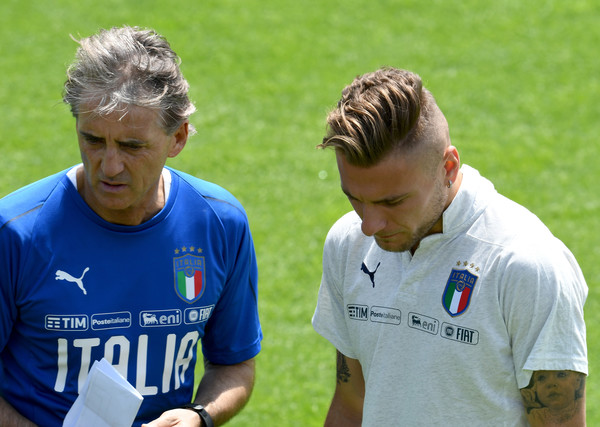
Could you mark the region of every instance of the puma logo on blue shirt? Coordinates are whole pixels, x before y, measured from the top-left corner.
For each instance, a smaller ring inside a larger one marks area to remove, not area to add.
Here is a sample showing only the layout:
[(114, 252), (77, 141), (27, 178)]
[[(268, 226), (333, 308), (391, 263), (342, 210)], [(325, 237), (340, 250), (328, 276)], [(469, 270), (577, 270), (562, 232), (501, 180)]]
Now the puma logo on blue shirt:
[(76, 283), (81, 290), (83, 291), (84, 295), (87, 295), (87, 292), (83, 284), (83, 278), (89, 269), (89, 267), (86, 267), (83, 272), (81, 276), (82, 277), (76, 278), (74, 277), (70, 274), (66, 272), (61, 270), (57, 270), (55, 274), (56, 274), (55, 280), (64, 280), (70, 282)]

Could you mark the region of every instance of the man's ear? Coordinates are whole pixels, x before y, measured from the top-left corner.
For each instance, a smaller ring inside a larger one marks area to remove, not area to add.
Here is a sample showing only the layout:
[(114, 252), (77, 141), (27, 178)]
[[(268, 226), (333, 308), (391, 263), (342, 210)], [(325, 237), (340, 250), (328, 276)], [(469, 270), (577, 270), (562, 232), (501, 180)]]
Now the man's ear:
[(186, 144), (189, 134), (189, 123), (187, 120), (181, 124), (177, 130), (173, 133), (172, 137), (173, 139), (171, 148), (168, 154), (168, 157), (175, 157), (182, 151)]
[(460, 159), (458, 151), (454, 146), (451, 145), (446, 148), (444, 156), (444, 168), (446, 172), (446, 180), (449, 181), (456, 182), (457, 178), (460, 168)]

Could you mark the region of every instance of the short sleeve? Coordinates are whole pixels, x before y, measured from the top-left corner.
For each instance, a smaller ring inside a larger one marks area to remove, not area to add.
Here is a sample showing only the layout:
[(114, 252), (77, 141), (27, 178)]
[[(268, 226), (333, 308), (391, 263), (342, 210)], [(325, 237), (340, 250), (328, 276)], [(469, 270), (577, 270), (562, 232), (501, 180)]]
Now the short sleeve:
[(346, 322), (342, 284), (344, 280), (345, 260), (347, 229), (348, 214), (333, 225), (326, 238), (323, 253), (323, 270), (316, 308), (312, 320), (314, 330), (332, 343), (341, 353), (352, 358), (357, 358), (357, 354), (353, 350)]
[(262, 335), (258, 312), (258, 276), (257, 265), (254, 247), (248, 224), (243, 220), (235, 226), (230, 226), (227, 232), (227, 238), (229, 242), (227, 252), (229, 271), (226, 284), (209, 322), (206, 327), (204, 336), (202, 340), (202, 350), (205, 357), (214, 364), (234, 364), (242, 362), (255, 356), (260, 352)]
[(506, 264), (503, 278), (505, 291), (502, 297), (503, 310), (512, 344), (518, 387), (523, 388), (528, 385), (533, 371), (542, 370), (571, 370), (587, 374), (588, 370), (586, 338), (586, 331), (583, 310), (588, 291), (583, 275), (572, 254), (561, 242), (555, 240), (551, 244), (537, 247), (509, 258)]

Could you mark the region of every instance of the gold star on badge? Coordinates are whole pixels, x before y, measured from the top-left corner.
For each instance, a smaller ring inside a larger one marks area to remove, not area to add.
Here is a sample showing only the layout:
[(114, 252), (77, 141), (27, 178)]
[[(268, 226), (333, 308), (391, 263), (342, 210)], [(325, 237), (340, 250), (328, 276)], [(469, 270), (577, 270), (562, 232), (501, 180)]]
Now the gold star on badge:
[(179, 252), (180, 252), (178, 248), (175, 249), (175, 254), (179, 254)]

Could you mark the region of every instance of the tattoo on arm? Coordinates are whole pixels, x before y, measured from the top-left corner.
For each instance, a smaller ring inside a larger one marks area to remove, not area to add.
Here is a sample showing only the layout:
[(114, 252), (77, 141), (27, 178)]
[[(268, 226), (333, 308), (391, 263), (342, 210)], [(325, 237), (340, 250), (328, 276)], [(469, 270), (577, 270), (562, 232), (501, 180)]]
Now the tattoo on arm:
[(348, 382), (351, 375), (349, 368), (346, 361), (346, 357), (342, 353), (338, 351), (337, 354), (337, 383)]
[(586, 378), (584, 374), (572, 371), (534, 371), (530, 383), (526, 388), (520, 390), (526, 409), (529, 418), (545, 423), (551, 422), (560, 423), (572, 420), (581, 413), (581, 406), (585, 401), (585, 382)]

